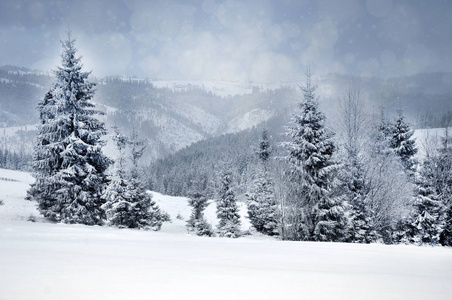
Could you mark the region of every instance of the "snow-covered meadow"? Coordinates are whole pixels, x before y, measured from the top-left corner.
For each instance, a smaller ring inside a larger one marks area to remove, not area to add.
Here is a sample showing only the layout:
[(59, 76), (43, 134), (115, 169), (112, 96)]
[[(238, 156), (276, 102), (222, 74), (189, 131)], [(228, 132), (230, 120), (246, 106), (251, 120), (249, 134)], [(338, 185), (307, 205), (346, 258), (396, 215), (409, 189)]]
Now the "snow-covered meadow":
[[(172, 223), (165, 223), (160, 232), (119, 229), (108, 227), (56, 224), (45, 222), (36, 211), (35, 204), (24, 199), (28, 185), (34, 179), (27, 173), (0, 169), (0, 200), (4, 201), (0, 208), (0, 299), (354, 299), (452, 299), (450, 284), (452, 277), (452, 249), (439, 247), (398, 246), (301, 242), (282, 242), (271, 238), (253, 235), (235, 239), (198, 237), (186, 234), (185, 221), (190, 213), (186, 199), (153, 193), (155, 201), (172, 216)], [(206, 217), (212, 223), (216, 223), (215, 206), (212, 201), (206, 211)], [(249, 223), (244, 217), (245, 212), (242, 204), (242, 229), (249, 229)], [(35, 216), (36, 222), (27, 221), (31, 215)]]

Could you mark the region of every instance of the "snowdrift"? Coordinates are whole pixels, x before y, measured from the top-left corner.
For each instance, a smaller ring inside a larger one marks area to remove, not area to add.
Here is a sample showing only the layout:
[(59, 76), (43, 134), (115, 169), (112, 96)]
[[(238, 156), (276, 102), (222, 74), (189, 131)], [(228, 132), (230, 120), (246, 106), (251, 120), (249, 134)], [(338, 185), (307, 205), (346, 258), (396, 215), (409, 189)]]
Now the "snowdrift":
[[(282, 242), (271, 238), (254, 235), (236, 239), (197, 237), (186, 233), (185, 224), (190, 212), (186, 199), (153, 193), (154, 198), (164, 210), (170, 214), (173, 222), (164, 224), (160, 232), (119, 229), (108, 227), (56, 224), (48, 223), (37, 214), (35, 203), (24, 200), (28, 186), (34, 180), (28, 173), (0, 169), (0, 199), (4, 202), (0, 207), (0, 299), (451, 299), (450, 281), (452, 277), (452, 249), (439, 247), (397, 246), (300, 242)], [(211, 223), (215, 224), (215, 205), (211, 202), (205, 214)], [(242, 203), (242, 229), (249, 229), (249, 223), (244, 217), (245, 211)], [(27, 221), (31, 215), (35, 216), (36, 222)]]

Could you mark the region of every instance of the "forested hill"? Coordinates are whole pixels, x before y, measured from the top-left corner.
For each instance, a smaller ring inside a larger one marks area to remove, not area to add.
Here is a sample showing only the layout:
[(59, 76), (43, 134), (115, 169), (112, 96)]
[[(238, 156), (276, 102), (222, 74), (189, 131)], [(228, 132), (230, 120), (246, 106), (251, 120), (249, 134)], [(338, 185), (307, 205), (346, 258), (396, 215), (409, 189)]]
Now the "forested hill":
[[(193, 143), (224, 134), (242, 131), (256, 126), (276, 116), (288, 115), (294, 108), (300, 96), (298, 86), (301, 82), (269, 85), (254, 83), (169, 81), (128, 78), (111, 77), (107, 78), (90, 78), (98, 85), (93, 99), (99, 109), (106, 112), (104, 119), (109, 130), (115, 124), (125, 133), (135, 129), (148, 143), (147, 152), (144, 157), (149, 160), (165, 157)], [(452, 118), (452, 73), (428, 73), (414, 76), (384, 80), (376, 78), (365, 78), (333, 74), (314, 78), (321, 101), (322, 109), (330, 120), (337, 111), (338, 100), (342, 98), (347, 88), (351, 85), (358, 87), (369, 109), (375, 113), (382, 105), (389, 115), (402, 107), (406, 116), (416, 128), (440, 127)], [(19, 127), (38, 123), (36, 105), (51, 85), (53, 74), (11, 66), (2, 66), (0, 70), (0, 128), (15, 126)], [(32, 150), (33, 138), (26, 140), (12, 136), (7, 129), (7, 135), (0, 136), (0, 148), (12, 150)], [(33, 136), (32, 132), (25, 136)]]
[(27, 69), (10, 66), (0, 67), (0, 127), (6, 127), (26, 125), (37, 123), (38, 119), (38, 115), (35, 109), (39, 99), (45, 94), (46, 90), (50, 87), (51, 79), (50, 75), (41, 72), (33, 71)]
[(263, 130), (268, 130), (272, 159), (284, 154), (280, 146), (281, 142), (287, 140), (285, 133), (285, 127), (290, 121), (290, 113), (274, 117), (256, 127), (235, 133), (225, 134), (195, 143), (163, 159), (151, 163), (146, 169), (146, 175), (150, 189), (169, 195), (186, 195), (193, 191), (201, 191), (211, 197), (215, 197), (219, 185), (220, 173), (226, 169), (232, 172), (232, 179), (237, 192), (241, 194), (245, 193), (253, 182), (259, 167), (258, 157), (255, 151), (258, 149)]

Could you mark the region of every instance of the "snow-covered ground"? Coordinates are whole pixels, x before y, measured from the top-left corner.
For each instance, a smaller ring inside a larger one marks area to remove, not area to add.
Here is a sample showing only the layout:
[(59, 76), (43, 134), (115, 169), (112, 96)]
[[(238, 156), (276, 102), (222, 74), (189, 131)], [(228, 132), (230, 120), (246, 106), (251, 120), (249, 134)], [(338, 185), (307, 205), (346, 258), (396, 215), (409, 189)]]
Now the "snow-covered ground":
[[(117, 229), (108, 227), (56, 224), (47, 223), (36, 213), (35, 203), (24, 200), (28, 185), (33, 179), (28, 173), (0, 169), (0, 198), (4, 203), (0, 208), (0, 299), (353, 299), (452, 299), (450, 284), (452, 277), (452, 249), (439, 247), (396, 246), (329, 243), (283, 242), (267, 237), (251, 236), (235, 239), (199, 237), (186, 234), (184, 224), (190, 213), (185, 198), (164, 196), (153, 192), (154, 199), (171, 215), (173, 222), (163, 226), (160, 232)], [(205, 211), (209, 221), (216, 222), (214, 202)], [(249, 223), (242, 218), (244, 230), (249, 227)], [(30, 215), (36, 216), (36, 222), (27, 221)]]

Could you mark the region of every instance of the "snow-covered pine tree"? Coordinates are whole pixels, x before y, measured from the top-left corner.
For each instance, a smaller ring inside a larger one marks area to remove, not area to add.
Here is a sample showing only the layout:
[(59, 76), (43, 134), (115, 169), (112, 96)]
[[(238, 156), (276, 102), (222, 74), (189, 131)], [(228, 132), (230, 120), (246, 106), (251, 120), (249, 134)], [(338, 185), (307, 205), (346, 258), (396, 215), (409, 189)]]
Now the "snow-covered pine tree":
[(402, 240), (408, 215), (412, 208), (414, 193), (414, 188), (403, 166), (400, 158), (390, 146), (389, 140), (382, 129), (381, 123), (374, 126), (369, 136), (369, 140), (365, 149), (363, 159), (365, 193), (366, 197), (365, 201), (369, 219), (369, 238), (373, 241), (377, 239), (389, 244), (393, 244)]
[(361, 98), (359, 89), (350, 86), (347, 91), (344, 97), (340, 102), (340, 119), (339, 128), (341, 145), (340, 150), (340, 155), (342, 162), (342, 166), (340, 172), (341, 188), (343, 192), (345, 201), (349, 204), (347, 207), (350, 220), (349, 236), (347, 240), (352, 242), (365, 243), (372, 242), (369, 235), (370, 227), (369, 213), (366, 203), (366, 198), (365, 179), (363, 160), (368, 130), (367, 125), (368, 121), (364, 112), (364, 103)]
[(128, 143), (128, 139), (120, 133), (118, 128), (114, 127), (115, 134), (112, 138), (118, 151), (118, 156), (114, 165), (115, 169), (112, 176), (110, 176), (110, 181), (103, 195), (105, 202), (102, 206), (102, 208), (105, 212), (108, 226), (117, 226), (120, 228), (128, 228), (132, 222), (129, 212), (131, 209), (129, 201), (130, 195), (128, 192), (128, 183), (126, 179), (126, 174), (125, 170), (126, 164), (125, 153)]
[(403, 115), (401, 110), (399, 110), (398, 115), (393, 122), (389, 126), (386, 132), (389, 138), (389, 142), (390, 148), (392, 148), (401, 159), (403, 165), (407, 171), (409, 175), (413, 175), (415, 168), (415, 161), (414, 156), (418, 151), (415, 144), (415, 140), (411, 138), (413, 137), (414, 132), (410, 126), (406, 121)]
[(279, 234), (279, 213), (278, 204), (275, 197), (273, 189), (273, 185), (267, 174), (263, 173), (254, 181), (253, 191), (251, 193), (247, 193), (248, 201), (248, 215), (251, 223), (258, 232), (271, 236)]
[(217, 218), (219, 219), (219, 223), (217, 226), (219, 236), (224, 237), (238, 238), (241, 234), (240, 227), (241, 223), (235, 194), (232, 188), (232, 173), (229, 171), (223, 171), (221, 178), (221, 184), (219, 192), (219, 198), (217, 201)]
[(325, 115), (318, 109), (318, 101), (315, 94), (316, 87), (312, 83), (309, 68), (306, 74), (306, 85), (301, 87), (303, 94), (303, 98), (299, 105), (300, 112), (293, 117), (294, 126), (290, 128), (288, 133), (292, 138), (292, 142), (286, 144), (289, 152), (286, 159), (289, 164), (288, 173), (293, 191), (289, 200), (295, 209), (293, 220), (300, 220), (302, 224), (294, 224), (297, 228), (295, 234), (297, 239), (327, 241), (341, 241), (346, 233), (347, 219), (342, 205), (341, 198), (332, 196), (334, 186), (334, 177), (338, 166), (332, 158), (334, 152), (336, 148), (332, 140), (333, 134), (324, 127)]
[[(30, 193), (31, 197), (39, 202), (39, 210), (47, 218), (54, 221), (68, 223), (78, 223), (90, 225), (102, 224), (103, 216), (101, 195), (107, 182), (105, 171), (111, 162), (102, 152), (102, 147), (105, 143), (100, 139), (106, 132), (103, 123), (97, 119), (94, 115), (99, 113), (90, 101), (94, 94), (94, 84), (88, 81), (89, 72), (82, 72), (81, 58), (76, 58), (75, 42), (68, 33), (68, 39), (63, 42), (62, 65), (55, 71), (56, 81), (45, 100), (49, 103), (41, 105), (41, 124), (39, 140), (43, 143), (35, 161), (36, 177), (43, 193)], [(39, 181), (45, 173), (41, 168), (47, 164), (52, 170), (43, 183)]]
[(380, 120), (379, 124), (374, 127), (370, 134), (370, 139), (374, 146), (372, 150), (374, 153), (378, 153), (380, 155), (387, 156), (391, 156), (394, 152), (392, 148), (390, 147), (391, 143), (391, 135), (392, 133), (391, 124), (386, 120), (383, 107), (382, 109), (381, 107)]
[(442, 212), (440, 217), (442, 230), (440, 236), (440, 245), (452, 247), (452, 149), (449, 144), (450, 142), (448, 123), (446, 126), (444, 133), (444, 137), (442, 138), (443, 146), (440, 150), (436, 159), (435, 185), (437, 190), (438, 196), (439, 194), (442, 207)]
[(269, 235), (277, 235), (279, 232), (278, 228), (279, 218), (279, 212), (278, 205), (273, 188), (273, 184), (270, 178), (268, 167), (268, 163), (271, 153), (271, 149), (267, 130), (263, 130), (259, 148), (256, 152), (261, 163), (261, 169), (254, 181), (252, 192), (247, 193), (248, 203), (247, 201), (248, 211), (248, 215), (251, 223), (258, 232)]
[(52, 93), (52, 89), (46, 93), (43, 99), (39, 101), (37, 107), (40, 118), (40, 123), (38, 126), (38, 132), (34, 148), (32, 166), (35, 179), (35, 182), (31, 184), (30, 188), (27, 192), (27, 199), (32, 200), (40, 199), (40, 205), (42, 209), (47, 209), (50, 203), (47, 203), (45, 194), (49, 189), (49, 183), (46, 182), (50, 176), (54, 174), (58, 168), (58, 153), (48, 144), (55, 142), (52, 140), (48, 140), (47, 131), (49, 130), (48, 125), (53, 118), (54, 120), (54, 112), (56, 108)]
[(207, 198), (202, 194), (198, 192), (195, 192), (190, 195), (188, 202), (189, 206), (191, 206), (192, 210), (191, 216), (187, 222), (187, 230), (194, 233), (199, 236), (213, 236), (214, 234), (213, 230), (211, 226), (207, 221), (204, 216), (204, 209), (208, 206), (207, 202)]
[(259, 144), (259, 149), (257, 150), (257, 154), (261, 163), (262, 163), (265, 172), (269, 171), (268, 170), (268, 163), (272, 152), (272, 148), (271, 148), (268, 130), (264, 129), (262, 132), (262, 136), (261, 140)]
[(434, 181), (435, 165), (434, 158), (430, 157), (427, 157), (424, 162), (417, 180), (417, 196), (414, 205), (415, 209), (410, 219), (412, 223), (410, 225), (407, 234), (408, 241), (420, 244), (427, 244), (434, 245), (439, 243), (439, 241), (441, 230), (441, 222), (440, 218), (442, 205), (438, 195), (434, 187)]
[[(120, 228), (131, 228), (159, 230), (163, 222), (168, 220), (167, 215), (160, 210), (156, 203), (152, 200), (152, 196), (146, 192), (146, 190), (139, 178), (138, 167), (138, 161), (141, 157), (145, 148), (143, 141), (139, 140), (135, 130), (132, 134), (130, 140), (121, 134), (117, 129), (114, 138), (119, 154), (116, 171), (108, 186), (103, 196), (106, 202), (102, 207), (105, 211), (109, 226), (116, 226)], [(125, 173), (127, 169), (126, 164), (125, 151), (130, 145), (132, 168), (130, 176)]]

